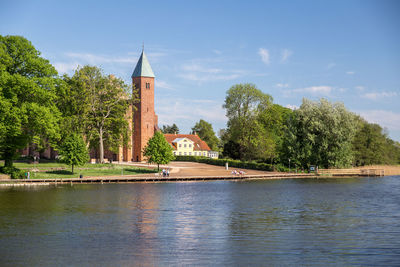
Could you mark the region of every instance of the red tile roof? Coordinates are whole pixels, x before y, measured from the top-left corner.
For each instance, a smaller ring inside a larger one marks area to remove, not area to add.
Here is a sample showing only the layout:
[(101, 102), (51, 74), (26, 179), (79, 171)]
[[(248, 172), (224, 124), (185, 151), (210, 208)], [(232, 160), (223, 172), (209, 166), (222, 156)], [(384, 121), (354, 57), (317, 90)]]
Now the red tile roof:
[(172, 142), (177, 138), (187, 138), (194, 142), (194, 150), (197, 151), (209, 151), (211, 150), (207, 144), (207, 143), (200, 139), (201, 138), (197, 135), (187, 134), (164, 134), (165, 137), (169, 144), (170, 143), (171, 144), (174, 150), (176, 150), (177, 149), (175, 145)]

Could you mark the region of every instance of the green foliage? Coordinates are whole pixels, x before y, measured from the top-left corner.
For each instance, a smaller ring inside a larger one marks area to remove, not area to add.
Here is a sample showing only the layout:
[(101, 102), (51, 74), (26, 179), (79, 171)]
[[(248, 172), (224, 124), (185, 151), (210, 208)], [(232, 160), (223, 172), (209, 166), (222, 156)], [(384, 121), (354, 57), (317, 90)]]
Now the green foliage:
[(13, 167), (8, 167), (2, 166), (4, 167), (0, 167), (0, 173), (10, 174), (11, 179), (21, 179), (25, 178), (25, 172), (17, 168)]
[(74, 166), (82, 166), (89, 161), (89, 157), (87, 149), (84, 141), (82, 137), (78, 134), (74, 133), (65, 138), (62, 143), (59, 147), (58, 150), (60, 157), (60, 161), (72, 167), (72, 173), (74, 173)]
[(204, 141), (208, 144), (211, 149), (218, 152), (218, 148), (219, 140), (216, 136), (211, 124), (201, 119), (200, 121), (196, 123), (192, 130), (195, 133)]
[(285, 139), (284, 150), (282, 156), (283, 161), (291, 159), (294, 165), (306, 168), (310, 165), (315, 165), (326, 168), (331, 167), (338, 167), (338, 168), (350, 166), (353, 160), (352, 143), (356, 130), (355, 115), (347, 110), (342, 103), (337, 103), (333, 104), (322, 98), (319, 103), (304, 99), (301, 106), (290, 119), (290, 124)]
[(144, 149), (143, 156), (147, 157), (147, 161), (150, 163), (156, 163), (158, 166), (158, 170), (160, 164), (167, 164), (172, 160), (175, 158), (173, 154), (173, 150), (171, 146), (166, 140), (163, 134), (159, 131), (157, 131), (151, 139), (150, 138), (147, 145)]
[(56, 98), (55, 92), (60, 82), (55, 69), (48, 61), (40, 56), (40, 52), (36, 50), (32, 44), (24, 38), (19, 36), (0, 36), (0, 115), (0, 157), (5, 158), (5, 167), (12, 167), (13, 159), (18, 157), (18, 150), (26, 147), (29, 143), (34, 142), (39, 146), (43, 146), (48, 141), (54, 144), (59, 138), (59, 129), (58, 124), (59, 116), (59, 112), (54, 103)]
[(168, 125), (163, 125), (162, 128), (162, 133), (167, 134), (177, 134), (179, 133), (179, 129), (177, 125), (174, 122), (174, 124), (170, 126)]
[[(238, 84), (233, 86), (227, 91), (227, 95), (223, 106), (226, 110), (226, 114), (228, 118), (228, 127), (225, 138), (233, 142), (238, 145), (239, 157), (242, 160), (247, 160), (267, 157), (271, 147), (273, 144), (264, 127), (259, 119), (260, 115), (272, 104), (272, 97), (269, 95), (262, 92), (252, 84)], [(227, 151), (226, 150), (224, 154), (225, 156)]]
[(137, 101), (137, 95), (132, 96), (129, 92), (129, 88), (122, 80), (110, 75), (108, 76), (103, 74), (102, 70), (97, 67), (87, 65), (76, 70), (74, 75), (70, 78), (64, 75), (64, 81), (67, 85), (60, 90), (58, 105), (63, 113), (62, 127), (66, 135), (72, 132), (78, 132), (84, 134), (88, 147), (96, 148), (99, 151), (101, 163), (103, 161), (105, 148), (115, 151), (119, 145), (128, 140), (128, 121), (126, 115), (128, 109), (132, 103)]
[(357, 166), (371, 165), (376, 164), (400, 164), (400, 146), (390, 139), (380, 126), (376, 124), (369, 123), (362, 119), (363, 118), (358, 118), (358, 129), (352, 144), (354, 153), (354, 159), (353, 164)]

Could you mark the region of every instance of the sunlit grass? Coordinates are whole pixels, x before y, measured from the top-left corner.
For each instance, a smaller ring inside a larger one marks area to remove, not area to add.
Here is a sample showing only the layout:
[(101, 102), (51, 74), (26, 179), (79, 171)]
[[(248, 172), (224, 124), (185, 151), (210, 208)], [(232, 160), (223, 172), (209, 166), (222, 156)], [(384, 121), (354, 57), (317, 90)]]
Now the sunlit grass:
[(63, 178), (79, 178), (80, 175), (87, 176), (116, 176), (131, 175), (151, 173), (155, 173), (158, 171), (155, 169), (140, 168), (120, 165), (110, 164), (91, 164), (89, 163), (79, 167), (75, 166), (73, 175), (71, 172), (71, 166), (61, 163), (50, 162), (52, 163), (40, 163), (36, 164), (30, 163), (14, 163), (14, 166), (26, 172), (30, 170), (30, 179)]

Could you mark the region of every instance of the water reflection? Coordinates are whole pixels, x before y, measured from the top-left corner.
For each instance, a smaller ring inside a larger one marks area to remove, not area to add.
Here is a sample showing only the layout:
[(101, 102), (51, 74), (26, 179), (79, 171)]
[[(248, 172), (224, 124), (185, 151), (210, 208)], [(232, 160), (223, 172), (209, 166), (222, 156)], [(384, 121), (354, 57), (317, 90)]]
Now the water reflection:
[(359, 265), (396, 265), (400, 258), (400, 177), (384, 177), (386, 178), (346, 179), (291, 180), (236, 182), (81, 185), (54, 187), (44, 187), (40, 189), (0, 189), (0, 266), (31, 265), (109, 265), (138, 266), (191, 265), (306, 265), (310, 264)]

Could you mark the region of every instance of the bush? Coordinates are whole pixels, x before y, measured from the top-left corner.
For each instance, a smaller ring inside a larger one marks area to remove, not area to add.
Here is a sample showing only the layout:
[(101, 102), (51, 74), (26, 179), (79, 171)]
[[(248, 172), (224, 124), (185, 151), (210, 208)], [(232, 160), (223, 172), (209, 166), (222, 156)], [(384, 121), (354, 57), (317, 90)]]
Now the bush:
[(1, 167), (0, 170), (1, 173), (9, 174), (11, 177), (11, 179), (21, 179), (25, 178), (25, 172), (17, 168), (13, 167)]
[[(242, 161), (238, 160), (226, 159), (214, 159), (205, 157), (193, 156), (176, 156), (175, 162), (176, 161), (181, 161), (196, 162), (203, 163), (220, 166), (225, 166), (225, 163), (228, 163), (229, 166), (232, 167), (247, 169), (261, 170), (266, 171), (273, 171), (274, 169), (273, 165), (265, 163), (249, 162)], [(283, 167), (281, 166), (277, 165), (279, 166), (277, 167)]]

